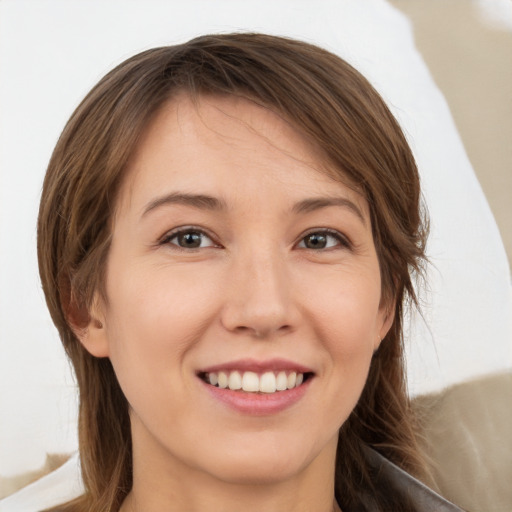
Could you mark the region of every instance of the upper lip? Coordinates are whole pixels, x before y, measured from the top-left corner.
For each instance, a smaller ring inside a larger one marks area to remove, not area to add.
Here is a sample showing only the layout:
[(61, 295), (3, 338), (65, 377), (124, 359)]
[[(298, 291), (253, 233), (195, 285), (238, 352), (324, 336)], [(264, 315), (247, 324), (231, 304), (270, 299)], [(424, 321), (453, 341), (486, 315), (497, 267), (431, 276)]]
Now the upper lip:
[(266, 360), (244, 359), (234, 360), (227, 362), (218, 364), (200, 369), (198, 373), (210, 373), (224, 371), (251, 371), (257, 373), (262, 373), (268, 371), (294, 371), (298, 373), (313, 373), (312, 369), (303, 365), (286, 359), (275, 358)]

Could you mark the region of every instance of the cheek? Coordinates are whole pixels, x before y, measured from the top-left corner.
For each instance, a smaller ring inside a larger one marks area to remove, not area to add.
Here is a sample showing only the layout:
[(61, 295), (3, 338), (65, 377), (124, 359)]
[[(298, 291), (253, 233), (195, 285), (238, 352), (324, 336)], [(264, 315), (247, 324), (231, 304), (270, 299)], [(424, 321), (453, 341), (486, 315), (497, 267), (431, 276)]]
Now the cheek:
[(140, 265), (132, 265), (130, 269), (125, 271), (120, 269), (109, 274), (108, 291), (109, 301), (112, 305), (110, 316), (117, 329), (127, 326), (135, 330), (141, 329), (148, 332), (160, 332), (163, 337), (175, 336), (179, 339), (182, 334), (186, 336), (188, 330), (201, 327), (201, 319), (209, 314), (218, 285), (215, 279), (216, 273), (208, 271), (209, 278), (205, 279), (204, 272), (192, 272), (164, 265), (147, 268), (142, 261)]
[(366, 274), (339, 273), (324, 281), (326, 285), (321, 292), (310, 298), (310, 309), (315, 311), (315, 326), (322, 331), (321, 337), (329, 344), (330, 351), (336, 354), (342, 354), (350, 358), (365, 353), (368, 347), (373, 351), (374, 344), (379, 332), (382, 319), (380, 308), (380, 278), (371, 272)]
[(149, 272), (143, 268), (132, 266), (128, 271), (118, 268), (110, 271), (107, 291), (110, 303), (106, 324), (110, 358), (122, 385), (132, 386), (131, 382), (152, 381), (154, 385), (170, 385), (185, 369), (187, 354), (194, 349), (195, 344), (215, 314), (214, 292), (219, 289), (216, 282), (205, 282), (204, 276), (181, 272), (171, 272), (169, 268), (154, 268)]
[(355, 406), (365, 384), (380, 328), (381, 314), (379, 309), (380, 297), (380, 279), (350, 278), (344, 275), (344, 279), (339, 279), (322, 294), (316, 297), (315, 306), (315, 320), (316, 338), (323, 344), (330, 361), (326, 373), (332, 399), (332, 414), (344, 421)]

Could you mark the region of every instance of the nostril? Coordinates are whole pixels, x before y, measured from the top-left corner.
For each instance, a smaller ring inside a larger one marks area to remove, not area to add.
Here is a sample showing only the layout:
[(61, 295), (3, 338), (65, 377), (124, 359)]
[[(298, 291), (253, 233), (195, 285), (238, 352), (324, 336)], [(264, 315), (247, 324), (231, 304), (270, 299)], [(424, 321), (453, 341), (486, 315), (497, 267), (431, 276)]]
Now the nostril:
[(274, 328), (270, 326), (267, 328), (263, 328), (240, 326), (236, 329), (239, 333), (249, 334), (258, 339), (264, 339), (272, 336), (276, 334), (284, 334), (290, 332), (292, 328), (290, 325), (283, 325), (277, 328)]

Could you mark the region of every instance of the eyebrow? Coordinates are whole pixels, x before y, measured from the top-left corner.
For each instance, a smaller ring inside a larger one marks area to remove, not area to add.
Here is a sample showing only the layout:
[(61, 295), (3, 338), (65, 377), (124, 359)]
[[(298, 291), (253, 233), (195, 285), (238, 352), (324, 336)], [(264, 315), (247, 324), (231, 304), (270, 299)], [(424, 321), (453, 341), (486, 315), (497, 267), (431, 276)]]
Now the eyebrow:
[[(150, 212), (164, 205), (180, 204), (204, 210), (219, 211), (227, 210), (227, 206), (224, 200), (212, 196), (201, 194), (194, 194), (179, 192), (173, 192), (157, 198), (149, 202), (143, 210), (142, 218)], [(333, 206), (348, 208), (366, 225), (366, 220), (358, 206), (353, 202), (346, 198), (340, 197), (318, 197), (314, 198), (307, 198), (295, 204), (292, 209), (292, 212), (302, 214)]]
[(199, 194), (193, 194), (178, 192), (174, 192), (157, 198), (149, 202), (145, 207), (142, 214), (142, 218), (151, 211), (164, 205), (179, 204), (194, 207), (194, 208), (218, 211), (227, 209), (226, 203), (222, 200), (211, 196)]
[(353, 202), (346, 198), (340, 197), (321, 197), (317, 198), (310, 198), (300, 201), (293, 208), (294, 213), (307, 213), (328, 207), (335, 206), (347, 208), (351, 211), (361, 220), (364, 225), (366, 225), (366, 220), (359, 207)]

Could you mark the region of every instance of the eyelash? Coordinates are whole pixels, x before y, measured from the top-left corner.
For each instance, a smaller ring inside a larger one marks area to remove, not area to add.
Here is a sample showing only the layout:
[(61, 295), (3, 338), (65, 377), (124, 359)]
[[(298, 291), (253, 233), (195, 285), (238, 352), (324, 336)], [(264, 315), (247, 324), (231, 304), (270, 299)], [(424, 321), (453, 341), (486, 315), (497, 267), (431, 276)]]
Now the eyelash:
[[(221, 247), (221, 245), (217, 243), (211, 235), (207, 233), (204, 229), (192, 226), (187, 226), (185, 227), (177, 228), (163, 236), (157, 245), (173, 245), (176, 250), (181, 250), (189, 252), (195, 250), (211, 247)], [(353, 246), (346, 236), (335, 230), (325, 228), (321, 229), (317, 228), (310, 231), (301, 236), (300, 241), (294, 245), (301, 249), (311, 250), (314, 251), (331, 250), (336, 247), (349, 249)], [(196, 247), (188, 248), (181, 246), (176, 243), (172, 243), (172, 240), (187, 233), (200, 235), (201, 239), (207, 238), (213, 243), (205, 247)], [(338, 243), (334, 246), (317, 249), (309, 248), (305, 246), (305, 242), (306, 238), (312, 235), (321, 235), (335, 239)], [(300, 244), (304, 244), (301, 248)]]
[(321, 229), (315, 229), (311, 230), (303, 235), (300, 239), (299, 243), (303, 243), (305, 239), (309, 236), (314, 235), (324, 235), (324, 236), (333, 238), (339, 243), (334, 247), (328, 247), (320, 249), (313, 249), (306, 247), (302, 247), (305, 249), (309, 249), (314, 251), (327, 250), (333, 249), (337, 247), (340, 248), (351, 249), (352, 245), (348, 238), (339, 232), (332, 229), (325, 228)]
[(216, 243), (213, 237), (204, 230), (204, 229), (192, 226), (187, 226), (185, 227), (177, 228), (174, 230), (165, 234), (159, 242), (158, 245), (173, 245), (176, 250), (190, 251), (205, 248), (203, 247), (199, 247), (187, 248), (171, 242), (175, 238), (188, 233), (193, 234), (191, 233), (200, 235), (202, 240), (205, 238), (209, 239), (212, 243), (212, 244), (206, 247), (220, 247), (219, 243)]

